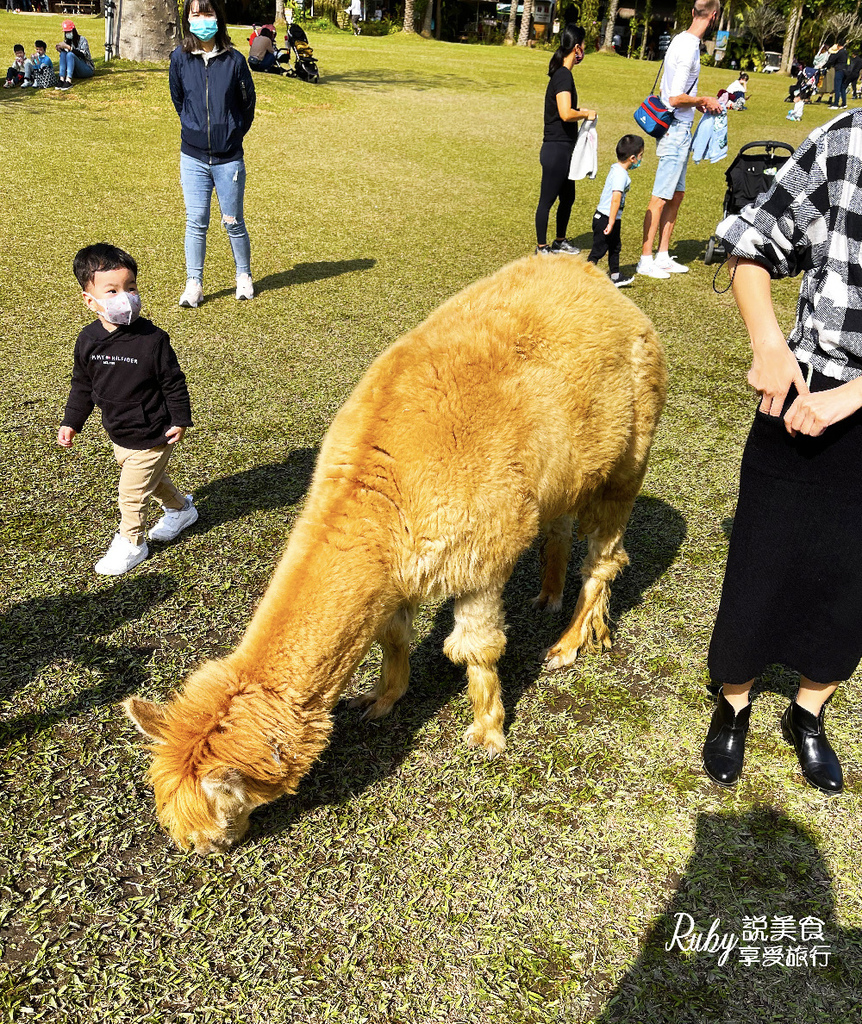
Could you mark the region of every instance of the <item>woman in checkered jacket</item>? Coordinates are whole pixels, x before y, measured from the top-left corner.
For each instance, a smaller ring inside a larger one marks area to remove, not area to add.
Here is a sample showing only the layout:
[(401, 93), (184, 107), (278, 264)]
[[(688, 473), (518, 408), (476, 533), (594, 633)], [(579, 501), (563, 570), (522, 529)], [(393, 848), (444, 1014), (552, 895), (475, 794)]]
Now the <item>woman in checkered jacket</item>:
[[(726, 218), (716, 231), (730, 257), (733, 293), (751, 340), (753, 357), (747, 380), (761, 396), (743, 456), (738, 501), (722, 594), (709, 652), (709, 673), (721, 687), (703, 753), (705, 770), (718, 784), (731, 785), (740, 777), (751, 709), (750, 692), (755, 679), (772, 663), (781, 663), (800, 673), (799, 692), (781, 717), (783, 736), (795, 748), (805, 781), (829, 795), (842, 792), (842, 767), (824, 731), (824, 710), (840, 682), (850, 677), (862, 658), (862, 545), (858, 534), (862, 515), (862, 110), (854, 110), (815, 130), (780, 170), (771, 189), (739, 214)], [(801, 274), (796, 322), (787, 339), (778, 323), (771, 299), (771, 279)]]

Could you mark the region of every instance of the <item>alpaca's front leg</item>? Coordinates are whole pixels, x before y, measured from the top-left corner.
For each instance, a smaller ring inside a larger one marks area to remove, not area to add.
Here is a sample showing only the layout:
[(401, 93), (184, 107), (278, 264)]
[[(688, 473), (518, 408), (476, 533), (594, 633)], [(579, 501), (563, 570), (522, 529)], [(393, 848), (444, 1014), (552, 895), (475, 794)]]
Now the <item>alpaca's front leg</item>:
[(415, 607), (405, 606), (397, 611), (382, 630), (378, 638), (382, 648), (382, 664), (378, 682), (373, 689), (350, 700), (348, 707), (365, 709), (364, 718), (377, 719), (386, 715), (407, 690), (409, 682), (409, 645), (413, 637), (412, 621), (415, 614)]
[(465, 734), (467, 745), (484, 747), (491, 756), (501, 753), (506, 744), (502, 729), (505, 715), (496, 665), (505, 648), (504, 618), (500, 589), (468, 595), (459, 599), (454, 606), (455, 627), (443, 646), (447, 657), (456, 664), (467, 664), (468, 690), (473, 705), (474, 721)]

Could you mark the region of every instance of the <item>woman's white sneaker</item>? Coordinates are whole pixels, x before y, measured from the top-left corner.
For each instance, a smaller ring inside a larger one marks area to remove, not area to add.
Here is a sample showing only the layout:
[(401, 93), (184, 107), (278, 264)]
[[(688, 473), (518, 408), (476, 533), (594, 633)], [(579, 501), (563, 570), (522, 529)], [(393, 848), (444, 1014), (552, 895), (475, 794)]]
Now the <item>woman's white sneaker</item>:
[(202, 282), (194, 278), (187, 278), (185, 289), (179, 300), (179, 306), (187, 308), (197, 308), (203, 300)]
[(252, 279), (250, 274), (242, 274), (237, 276), (236, 283), (236, 300), (248, 300), (254, 298), (254, 291)]
[(184, 530), (197, 521), (199, 517), (198, 511), (193, 503), (191, 495), (187, 495), (185, 507), (180, 510), (169, 509), (164, 507), (164, 514), (155, 526), (148, 533), (149, 539), (160, 542), (172, 541)]
[(117, 533), (114, 537), (108, 551), (94, 566), (95, 572), (101, 575), (115, 576), (123, 574), (136, 566), (146, 559), (148, 555), (148, 547), (145, 541), (138, 545), (132, 544), (128, 539)]
[(666, 254), (659, 253), (654, 259), (654, 265), (666, 273), (685, 273), (689, 272), (689, 268), (676, 262), (676, 259)]
[(637, 265), (636, 272), (637, 274), (658, 279), (669, 279), (670, 273), (657, 266), (652, 256), (641, 256)]

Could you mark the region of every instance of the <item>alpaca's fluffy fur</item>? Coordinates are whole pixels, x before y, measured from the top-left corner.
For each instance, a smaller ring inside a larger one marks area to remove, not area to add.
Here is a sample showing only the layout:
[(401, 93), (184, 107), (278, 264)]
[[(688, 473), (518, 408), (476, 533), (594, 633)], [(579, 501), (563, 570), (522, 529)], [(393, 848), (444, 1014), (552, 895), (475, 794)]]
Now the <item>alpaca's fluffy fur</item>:
[(547, 657), (551, 668), (572, 664), (579, 649), (610, 645), (606, 616), (609, 584), (628, 560), (621, 539), (637, 494), (666, 392), (663, 350), (649, 320), (594, 267), (570, 256), (524, 258), (460, 293), (376, 359), (336, 417), (324, 440), (306, 506), (271, 582), (236, 652), (199, 668), (166, 706), (129, 698), (128, 715), (153, 742), (152, 777), (160, 820), (179, 844), (205, 851), (229, 846), (244, 834), (251, 809), (294, 790), (329, 740), (331, 709), (372, 642), (383, 645), (382, 671), (375, 689), (351, 702), (373, 718), (386, 714), (407, 689), (412, 616), (422, 600), (455, 597), (455, 627), (443, 646), (448, 658), (466, 667), (474, 714), (466, 741), (498, 754), (505, 745), (497, 662), (506, 647), (501, 593), (517, 559), (544, 528), (543, 577), (537, 606), (559, 609), (575, 517), (588, 542), (581, 592), (572, 620)]

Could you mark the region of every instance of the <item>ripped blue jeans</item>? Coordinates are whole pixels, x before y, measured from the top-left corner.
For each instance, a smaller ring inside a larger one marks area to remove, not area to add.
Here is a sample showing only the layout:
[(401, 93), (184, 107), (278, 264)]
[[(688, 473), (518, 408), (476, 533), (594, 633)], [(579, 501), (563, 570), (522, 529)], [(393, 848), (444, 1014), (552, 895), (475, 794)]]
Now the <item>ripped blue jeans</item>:
[(202, 282), (206, 248), (206, 237), (209, 224), (212, 194), (215, 189), (221, 213), (222, 223), (228, 234), (238, 275), (250, 273), (250, 240), (243, 216), (243, 205), (246, 171), (243, 159), (212, 165), (181, 152), (180, 163), (180, 175), (186, 210), (185, 254), (187, 278), (195, 278)]

